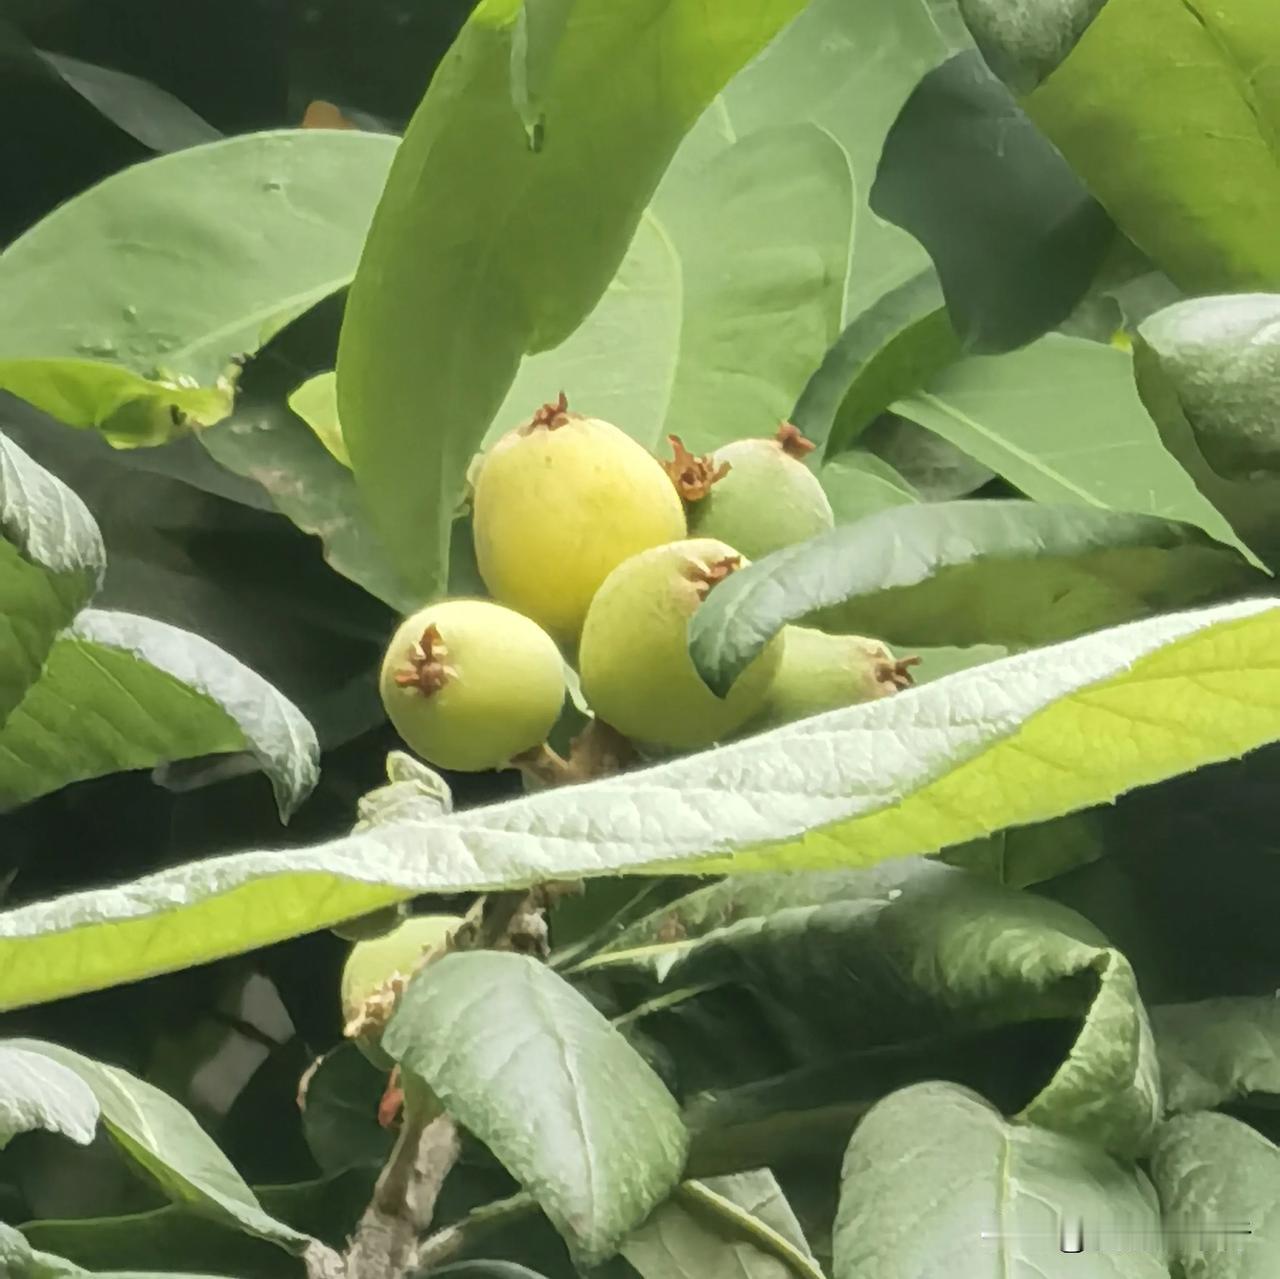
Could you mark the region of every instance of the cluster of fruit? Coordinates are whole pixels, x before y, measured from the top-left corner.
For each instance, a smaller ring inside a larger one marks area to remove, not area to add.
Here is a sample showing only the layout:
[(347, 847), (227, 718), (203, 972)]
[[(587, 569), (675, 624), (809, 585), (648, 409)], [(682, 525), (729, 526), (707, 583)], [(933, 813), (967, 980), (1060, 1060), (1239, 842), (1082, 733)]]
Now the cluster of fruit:
[(435, 766), (464, 772), (501, 768), (542, 747), (564, 708), (566, 655), (577, 664), (583, 696), (596, 717), (647, 754), (701, 749), (749, 727), (768, 726), (893, 692), (910, 682), (907, 666), (876, 641), (788, 627), (768, 644), (721, 699), (699, 677), (687, 649), (688, 619), (717, 582), (756, 558), (832, 528), (832, 511), (822, 487), (800, 459), (812, 446), (788, 423), (771, 439), (746, 439), (728, 445), (709, 457), (695, 457), (673, 436), (674, 459), (662, 463), (614, 425), (570, 412), (564, 395), (498, 440), (480, 460), (474, 479), (473, 522), (478, 567), (493, 600), (446, 598), (405, 619), (387, 649), (379, 685), (389, 718), (408, 745)]

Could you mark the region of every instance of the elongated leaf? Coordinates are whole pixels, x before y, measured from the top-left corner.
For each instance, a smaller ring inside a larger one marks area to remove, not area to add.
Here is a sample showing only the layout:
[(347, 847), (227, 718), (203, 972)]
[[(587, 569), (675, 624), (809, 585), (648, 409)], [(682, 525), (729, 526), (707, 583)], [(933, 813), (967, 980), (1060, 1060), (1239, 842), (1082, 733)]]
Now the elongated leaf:
[(588, 1265), (604, 1261), (675, 1185), (683, 1168), (688, 1139), (674, 1101), (654, 1072), (597, 1010), (561, 978), (532, 958), (494, 952), (451, 954), (427, 967), (410, 985), (383, 1038), (383, 1047), (407, 1070), (425, 1080), (451, 1114), (478, 1136), (536, 1199), (576, 1253)]
[(96, 593), (105, 569), (105, 552), (99, 531), (87, 508), (71, 490), (35, 463), (0, 433), (0, 618), (0, 725), (38, 675), (58, 631), (65, 627)]
[(1057, 150), (1034, 125), (976, 50), (967, 50), (926, 74), (887, 135), (870, 201), (875, 213), (907, 229), (925, 246), (940, 276), (949, 315), (963, 346), (972, 351), (1005, 351), (1037, 338), (1066, 317), (1088, 287), (1114, 234), (1110, 220)]
[(1129, 237), (1168, 275), (1190, 292), (1207, 293), (1280, 288), (1280, 245), (1273, 231), (1280, 212), (1280, 103), (1268, 70), (1280, 57), (1280, 35), (1269, 0), (1238, 0), (1227, 6), (1196, 0), (1108, 0), (1057, 70), (1025, 100), (1025, 106)]
[(1088, 341), (1051, 335), (1020, 351), (998, 357), (973, 357), (950, 367), (923, 390), (895, 403), (894, 410), (935, 432), (994, 469), (1031, 498), (1156, 515), (1196, 525), (1221, 542), (1243, 548), (1227, 521), (1198, 490), (1192, 479), (1166, 451), (1134, 388), (1131, 357), (1119, 350)]
[(1197, 531), (1162, 520), (1113, 512), (1008, 501), (974, 501), (897, 507), (766, 557), (720, 584), (690, 622), (690, 652), (708, 684), (722, 695), (762, 647), (787, 623), (809, 618), (830, 632), (875, 635), (892, 643), (1031, 646), (1232, 593), (1266, 581), (1233, 553), (1215, 546)]
[(187, 1110), (164, 1093), (120, 1068), (96, 1062), (60, 1046), (32, 1040), (10, 1040), (8, 1047), (36, 1054), (74, 1073), (88, 1086), (100, 1106), (103, 1123), (123, 1154), (170, 1198), (191, 1205), (208, 1215), (296, 1252), (302, 1252), (312, 1240), (266, 1215), (247, 1184)]
[(159, 873), (127, 886), (80, 893), (0, 914), (0, 1010), (200, 963), (339, 922), (422, 892), (477, 890), (612, 873), (728, 872), (858, 866), (938, 848), (1095, 805), (1121, 793), (1280, 739), (1279, 602), (1259, 599), (1147, 620), (984, 665), (896, 697), (821, 716), (726, 747), (624, 776), (455, 813), (394, 822), (307, 849), (241, 853)]
[(840, 322), (853, 216), (853, 195), (846, 155), (827, 132), (809, 123), (757, 131), (720, 153), (688, 179), (676, 172), (662, 187), (640, 225), (618, 273), (594, 311), (564, 344), (525, 359), (490, 429), (490, 439), (523, 419), (558, 388), (567, 388), (573, 403), (622, 427), (647, 447), (658, 448), (668, 433), (678, 433), (693, 450), (706, 451), (744, 435), (772, 435), (835, 336)]
[(836, 525), (850, 524), (883, 510), (917, 502), (921, 499), (912, 487), (894, 468), (874, 454), (864, 450), (851, 449), (829, 462), (819, 471), (819, 479), (832, 507)]
[(649, 1218), (623, 1245), (622, 1255), (644, 1279), (818, 1279), (823, 1274), (814, 1260), (793, 1213), (772, 1173), (765, 1168), (752, 1172), (688, 1184)]
[(289, 408), (308, 425), (333, 458), (345, 467), (350, 468), (350, 460), (345, 447), (337, 414), (336, 385), (336, 373), (330, 372), (316, 375), (299, 386), (288, 398)]
[(849, 448), (866, 426), (898, 398), (912, 392), (960, 355), (960, 345), (945, 309), (936, 271), (928, 269), (878, 299), (846, 326), (801, 396), (790, 419), (830, 458)]
[(160, 622), (124, 613), (88, 610), (54, 644), (43, 673), (0, 730), (0, 810), (11, 808), (76, 780), (214, 753), (248, 751), (270, 778), (282, 818), (286, 820), (311, 791), (318, 776), (319, 747), (310, 725), (287, 699), (235, 659), (201, 637)]
[(1207, 463), (1220, 475), (1229, 480), (1246, 480), (1280, 471), (1280, 294), (1248, 294), (1195, 299), (1170, 306), (1143, 321), (1139, 335), (1187, 422)]
[(59, 1133), (82, 1145), (87, 1145), (95, 1135), (99, 1113), (98, 1101), (76, 1073), (40, 1054), (0, 1043), (0, 1149), (17, 1134), (36, 1129)]
[(913, 1279), (927, 1273), (961, 1273), (968, 1279), (996, 1279), (1021, 1273), (1052, 1279), (1066, 1279), (1080, 1270), (1080, 1257), (1062, 1249), (1063, 1228), (1082, 1220), (1087, 1232), (1105, 1223), (1111, 1246), (1092, 1255), (1088, 1273), (1101, 1279), (1169, 1279), (1159, 1251), (1160, 1210), (1148, 1179), (1089, 1144), (1031, 1126), (1007, 1123), (994, 1108), (973, 1093), (950, 1085), (925, 1083), (904, 1089), (878, 1104), (859, 1125), (844, 1159), (834, 1241), (834, 1279), (858, 1279), (870, 1273), (888, 1279)]
[(1163, 1206), (1174, 1273), (1182, 1279), (1270, 1279), (1280, 1252), (1280, 1150), (1263, 1136), (1237, 1120), (1219, 1114), (1203, 1113), (1177, 1117), (1162, 1127), (1152, 1155), (1151, 1172)]
[[(546, 144), (534, 153), (507, 89), (518, 4), (489, 0), (475, 10), (412, 121), (392, 170), (349, 298), (338, 361), (339, 415), (358, 484), (384, 538), (410, 585), (428, 594), (443, 586), (452, 518), (468, 462), (497, 411), (525, 352), (549, 349), (567, 338), (597, 302), (624, 256), (642, 211), (682, 136), (723, 84), (802, 7), (802, 0), (769, 0), (748, 10), (730, 0), (715, 0), (696, 14), (653, 0), (577, 0), (566, 22), (541, 102)], [(592, 83), (591, 111), (583, 112), (583, 84)], [(424, 433), (424, 420), (441, 424)]]
[[(1081, 917), (1055, 904), (934, 862), (905, 861), (808, 885), (804, 876), (761, 877), (774, 883), (730, 888), (731, 878), (684, 908), (714, 917), (732, 903), (738, 919), (691, 942), (677, 941), (599, 957), (596, 964), (655, 969), (661, 991), (705, 992), (734, 987), (750, 993), (756, 1035), (785, 1025), (793, 1067), (826, 1055), (1022, 1021), (1079, 1017), (1082, 1029), (1051, 1076), (1021, 1110), (1021, 1117), (1130, 1156), (1143, 1150), (1160, 1115), (1159, 1080), (1152, 1038), (1129, 963)], [(674, 913), (666, 934), (679, 933), (681, 914)], [(762, 897), (778, 907), (761, 912)], [(821, 895), (813, 905), (805, 901), (813, 890)]]
[(1234, 997), (1152, 1008), (1151, 1016), (1165, 1089), (1167, 1111), (1176, 1112), (1212, 1109), (1252, 1093), (1280, 1094), (1280, 999), (1269, 997)]
[(257, 349), (271, 331), (349, 281), (396, 144), (391, 137), (355, 132), (299, 130), (245, 135), (159, 157), (118, 173), (59, 208), (0, 254), (0, 384), (75, 425), (92, 425), (127, 443), (153, 443), (179, 427), (187, 415), (200, 424), (224, 415), (230, 403), (224, 381), (233, 360)]

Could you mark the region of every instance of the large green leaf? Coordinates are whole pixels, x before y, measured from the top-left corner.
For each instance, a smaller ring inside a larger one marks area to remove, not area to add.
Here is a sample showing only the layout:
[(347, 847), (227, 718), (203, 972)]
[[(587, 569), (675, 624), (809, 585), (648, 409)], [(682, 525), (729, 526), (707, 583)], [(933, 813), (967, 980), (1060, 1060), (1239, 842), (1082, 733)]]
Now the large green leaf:
[(936, 272), (930, 268), (885, 294), (856, 316), (840, 335), (796, 405), (791, 421), (830, 458), (847, 449), (871, 421), (902, 395), (909, 394), (960, 355), (960, 345), (943, 304), (943, 296)]
[(871, 452), (859, 449), (850, 449), (823, 466), (817, 475), (831, 505), (837, 525), (850, 524), (883, 510), (918, 502), (920, 497), (909, 483), (890, 465)]
[(685, 1184), (625, 1241), (621, 1254), (642, 1279), (821, 1279), (822, 1272), (813, 1258), (796, 1218), (773, 1174), (766, 1169)]
[(1242, 546), (1231, 527), (1164, 447), (1133, 385), (1132, 358), (1117, 349), (1080, 339), (1051, 335), (1017, 352), (995, 357), (974, 356), (950, 367), (921, 390), (895, 403), (894, 410), (940, 435), (997, 471), (1031, 498), (1155, 515), (1196, 525), (1224, 544)]
[(1202, 1113), (1176, 1117), (1161, 1128), (1151, 1159), (1152, 1178), (1160, 1194), (1169, 1241), (1170, 1256), (1177, 1279), (1269, 1279), (1275, 1272), (1276, 1257), (1280, 1255), (1280, 1149), (1245, 1124), (1223, 1115)]
[[(688, 992), (687, 1007), (726, 987), (746, 992), (757, 1036), (784, 1028), (793, 1067), (828, 1055), (1024, 1021), (1079, 1017), (1081, 1030), (1049, 1078), (1021, 1110), (1021, 1117), (1129, 1155), (1142, 1151), (1160, 1115), (1160, 1097), (1154, 1045), (1130, 965), (1086, 920), (1054, 903), (936, 862), (906, 861), (831, 877), (765, 876), (727, 880), (664, 912), (665, 936), (681, 936), (686, 916), (700, 928), (718, 916), (727, 922), (691, 941), (669, 941), (599, 956), (593, 967), (651, 969), (659, 980), (640, 997), (661, 1010), (663, 992)], [(661, 1025), (641, 1022), (661, 1039)]]
[(1234, 553), (1215, 545), (1195, 529), (1146, 516), (1005, 500), (899, 506), (763, 558), (719, 585), (690, 621), (690, 647), (695, 663), (712, 688), (722, 694), (767, 642), (787, 623), (808, 619), (830, 632), (873, 635), (895, 643), (1027, 646), (1058, 640), (1151, 614), (1223, 597), (1267, 582)]
[(235, 359), (256, 350), (274, 329), (349, 281), (397, 143), (391, 137), (357, 132), (299, 130), (252, 134), (168, 154), (124, 170), (58, 208), (0, 254), (0, 384), (75, 426), (96, 426), (125, 443), (154, 443), (172, 433), (188, 414), (197, 424), (218, 420), (231, 407), (227, 377)]
[(31, 1040), (9, 1040), (8, 1047), (36, 1054), (76, 1074), (89, 1088), (100, 1106), (103, 1124), (124, 1155), (169, 1198), (295, 1252), (303, 1252), (313, 1240), (268, 1216), (247, 1184), (188, 1111), (162, 1091), (119, 1068), (91, 1060), (58, 1045)]
[(9, 1008), (192, 965), (327, 926), (422, 892), (453, 892), (616, 873), (722, 872), (858, 866), (942, 847), (1095, 805), (1119, 794), (1280, 739), (1279, 602), (1259, 599), (1142, 621), (980, 666), (898, 696), (820, 716), (725, 747), (623, 776), (444, 815), (429, 810), (303, 850), (240, 853), (165, 871), (127, 886), (84, 892), (0, 914), (0, 1008)]
[(0, 1149), (17, 1134), (36, 1129), (59, 1133), (82, 1145), (87, 1145), (95, 1135), (99, 1113), (98, 1101), (77, 1074), (45, 1056), (0, 1042)]
[(1188, 423), (1208, 465), (1228, 480), (1245, 480), (1280, 471), (1280, 294), (1247, 294), (1193, 299), (1170, 306), (1145, 319), (1138, 332)]
[(1029, 1125), (1006, 1122), (994, 1108), (970, 1091), (949, 1085), (925, 1083), (897, 1092), (874, 1107), (855, 1132), (844, 1159), (834, 1241), (834, 1279), (914, 1279), (923, 1274), (955, 1273), (969, 1279), (996, 1279), (1023, 1274), (1041, 1279), (1067, 1279), (1080, 1273), (1082, 1257), (1063, 1250), (1063, 1231), (1073, 1220), (1084, 1224), (1086, 1244), (1101, 1223), (1119, 1223), (1128, 1236), (1092, 1253), (1086, 1264), (1090, 1279), (1169, 1279), (1159, 1251), (1160, 1213), (1154, 1190), (1144, 1176), (1088, 1144)]
[(105, 570), (105, 550), (96, 523), (78, 496), (0, 434), (0, 619), (0, 725), (37, 677), (56, 636), (94, 596)]
[(582, 410), (615, 422), (651, 449), (668, 433), (678, 433), (690, 448), (701, 452), (742, 436), (773, 434), (839, 331), (852, 229), (853, 194), (846, 154), (825, 130), (802, 122), (755, 132), (715, 156), (692, 177), (675, 170), (642, 220), (620, 270), (596, 309), (566, 343), (525, 360), (489, 432), (504, 432), (563, 387)]
[(1256, 1093), (1280, 1094), (1280, 999), (1269, 997), (1230, 997), (1153, 1008), (1150, 1012), (1169, 1112), (1180, 1112), (1217, 1108), (1223, 1104)]
[(964, 51), (928, 73), (916, 87), (886, 138), (870, 200), (876, 213), (912, 233), (926, 248), (939, 273), (950, 317), (963, 346), (972, 351), (1004, 351), (1035, 339), (1065, 318), (1087, 289), (1113, 236), (1111, 221), (1053, 145), (1039, 131), (975, 50)]
[(769, 0), (746, 9), (731, 0), (713, 0), (694, 11), (657, 0), (577, 0), (567, 19), (542, 96), (543, 144), (534, 151), (509, 92), (508, 77), (520, 0), (485, 0), (473, 13), (411, 122), (387, 182), (348, 301), (338, 360), (339, 416), (358, 485), (395, 560), (411, 586), (427, 594), (443, 587), (452, 519), (469, 461), (503, 400), (524, 353), (552, 348), (568, 337), (596, 304), (621, 262), (649, 198), (684, 133), (727, 80), (803, 7), (803, 0)]
[(318, 777), (319, 749), (313, 729), (294, 705), (237, 660), (199, 636), (153, 620), (123, 613), (87, 609), (54, 643), (43, 672), (0, 730), (0, 811), (14, 807), (76, 780), (208, 754), (249, 751), (271, 780), (282, 818), (287, 819), (312, 790)]
[(381, 1042), (405, 1070), (425, 1080), (452, 1116), (484, 1142), (539, 1203), (578, 1257), (589, 1265), (604, 1261), (671, 1191), (683, 1170), (688, 1139), (673, 1098), (653, 1071), (599, 1011), (555, 973), (533, 958), (494, 952), (453, 953), (430, 965), (410, 984)]
[(1126, 234), (1165, 272), (1191, 293), (1280, 288), (1280, 241), (1274, 233), (1280, 209), (1280, 99), (1272, 71), (1280, 53), (1280, 32), (1270, 0), (1234, 0), (1230, 5), (1198, 0), (1108, 0), (1062, 63), (1024, 102), (1027, 111), (1052, 139)]

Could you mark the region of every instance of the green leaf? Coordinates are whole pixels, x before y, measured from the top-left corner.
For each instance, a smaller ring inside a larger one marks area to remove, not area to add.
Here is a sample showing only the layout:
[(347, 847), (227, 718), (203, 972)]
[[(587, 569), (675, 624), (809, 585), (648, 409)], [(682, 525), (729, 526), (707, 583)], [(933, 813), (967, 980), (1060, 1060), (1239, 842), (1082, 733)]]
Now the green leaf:
[(0, 725), (37, 677), (57, 634), (90, 601), (100, 585), (105, 569), (105, 552), (99, 530), (86, 507), (76, 494), (38, 465), (0, 433), (0, 612), (5, 624), (0, 630)]
[(961, 348), (943, 304), (942, 292), (936, 272), (929, 268), (876, 300), (844, 329), (801, 396), (791, 419), (830, 459), (848, 449), (866, 427), (897, 398), (910, 393), (958, 357)]
[(1147, 620), (981, 666), (898, 696), (836, 712), (636, 773), (443, 815), (425, 812), (309, 848), (239, 853), (160, 872), (129, 885), (85, 892), (0, 913), (0, 1010), (190, 966), (325, 927), (420, 893), (493, 889), (604, 874), (710, 873), (861, 866), (963, 842), (1008, 827), (1050, 819), (1280, 739), (1280, 678), (1274, 667), (1280, 640), (1280, 602), (1257, 599)]
[[(1143, 1150), (1160, 1115), (1159, 1082), (1154, 1047), (1131, 967), (1083, 918), (1059, 905), (935, 862), (912, 860), (844, 874), (842, 880), (789, 875), (723, 882), (669, 911), (664, 936), (679, 935), (686, 917), (704, 930), (709, 920), (731, 913), (733, 919), (695, 939), (600, 955), (591, 967), (653, 969), (659, 992), (688, 990), (692, 1004), (725, 987), (750, 993), (754, 1033), (785, 1026), (790, 1066), (818, 1060), (831, 1051), (846, 1052), (1025, 1021), (1078, 1017), (1081, 1029), (1050, 1077), (1021, 1108), (1021, 1117), (1131, 1156)], [(833, 1023), (829, 1009), (840, 1007), (841, 1017)]]
[(1018, 1274), (1064, 1279), (1079, 1271), (1079, 1257), (1061, 1251), (1062, 1228), (1072, 1216), (1095, 1228), (1100, 1223), (1120, 1223), (1128, 1238), (1099, 1254), (1088, 1273), (1107, 1279), (1169, 1279), (1159, 1253), (1133, 1243), (1134, 1236), (1159, 1241), (1161, 1211), (1147, 1178), (1087, 1143), (1029, 1125), (1006, 1122), (994, 1108), (970, 1091), (947, 1084), (924, 1083), (896, 1092), (871, 1110), (855, 1132), (844, 1159), (834, 1239), (834, 1279), (858, 1279), (870, 1273), (882, 1279), (914, 1279), (921, 1275), (954, 1272), (968, 1279), (991, 1279)]
[(288, 407), (308, 425), (333, 458), (350, 470), (350, 460), (345, 447), (337, 414), (336, 372), (317, 374), (299, 386), (288, 398)]
[(737, 1175), (686, 1183), (624, 1242), (621, 1255), (645, 1279), (805, 1279), (821, 1279), (822, 1272), (814, 1260), (789, 1204), (771, 1171), (763, 1169)]
[(525, 360), (489, 431), (490, 439), (519, 422), (562, 387), (583, 410), (617, 424), (650, 449), (668, 433), (677, 433), (697, 452), (752, 434), (770, 435), (789, 410), (839, 329), (852, 228), (853, 196), (847, 158), (829, 134), (812, 124), (796, 124), (756, 132), (716, 155), (691, 178), (675, 173), (663, 186), (641, 222), (619, 272), (594, 311), (564, 344)]
[(1280, 473), (1280, 294), (1247, 294), (1194, 299), (1169, 306), (1146, 319), (1139, 327), (1140, 338), (1153, 357), (1153, 365), (1178, 404), (1208, 465), (1226, 480), (1241, 481)]
[(321, 1058), (307, 1082), (302, 1122), (307, 1145), (318, 1166), (329, 1174), (361, 1166), (379, 1169), (387, 1162), (395, 1136), (378, 1122), (379, 1103), (387, 1087), (387, 1075), (372, 1065), (354, 1043), (344, 1043)]
[(831, 632), (872, 635), (892, 643), (1031, 646), (1234, 593), (1265, 581), (1235, 554), (1215, 545), (1197, 531), (1161, 519), (1000, 499), (896, 507), (765, 557), (720, 584), (690, 620), (690, 648), (695, 664), (712, 689), (722, 695), (751, 660), (785, 624), (806, 619)]
[(1165, 272), (1190, 293), (1208, 293), (1280, 288), (1280, 242), (1273, 232), (1280, 212), (1280, 102), (1270, 72), (1280, 54), (1280, 35), (1269, 0), (1240, 0), (1225, 6), (1197, 0), (1108, 0), (1056, 71), (1023, 103), (1123, 230)]
[(1280, 1094), (1280, 999), (1273, 997), (1230, 997), (1152, 1008), (1151, 1017), (1166, 1095), (1166, 1109), (1173, 1113), (1216, 1108), (1254, 1093)]
[(928, 252), (940, 276), (950, 318), (962, 345), (970, 351), (1005, 351), (1035, 339), (1063, 320), (1084, 294), (1114, 235), (1110, 220), (1054, 146), (1039, 131), (975, 50), (966, 50), (924, 76), (888, 133), (870, 198), (873, 211), (915, 235)]
[[(444, 585), (451, 522), (469, 461), (498, 409), (524, 353), (548, 349), (565, 340), (595, 306), (621, 262), (645, 206), (681, 138), (722, 85), (802, 8), (802, 0), (770, 0), (746, 10), (731, 0), (713, 0), (695, 16), (657, 0), (577, 0), (567, 21), (543, 97), (546, 145), (534, 153), (507, 88), (518, 3), (488, 0), (473, 13), (414, 116), (389, 177), (348, 301), (338, 359), (339, 414), (358, 485), (396, 562), (413, 588), (430, 595)], [(583, 85), (592, 84), (590, 111), (583, 111)], [(424, 433), (424, 420), (441, 426)]]
[(959, 9), (986, 61), (1002, 79), (1022, 92), (1031, 90), (1061, 64), (1106, 0), (1035, 0), (1029, 4), (1010, 6), (999, 0), (959, 0)]
[(231, 403), (224, 379), (235, 360), (256, 350), (275, 328), (348, 282), (397, 143), (392, 137), (358, 132), (291, 130), (246, 135), (161, 156), (119, 172), (58, 208), (0, 254), (0, 385), (75, 425), (96, 426), (123, 443), (153, 443), (178, 429), (186, 415), (203, 424), (224, 415)]
[(81, 1145), (88, 1145), (95, 1135), (99, 1113), (98, 1101), (76, 1073), (41, 1055), (0, 1042), (0, 1149), (4, 1148), (15, 1135), (37, 1129), (58, 1133)]
[(1160, 1194), (1166, 1223), (1171, 1261), (1178, 1279), (1271, 1279), (1280, 1250), (1280, 1150), (1262, 1135), (1237, 1120), (1219, 1114), (1203, 1113), (1172, 1118), (1160, 1131), (1151, 1158), (1151, 1175)]
[(208, 1216), (299, 1253), (313, 1241), (268, 1216), (229, 1161), (186, 1109), (160, 1090), (117, 1067), (95, 1062), (61, 1046), (32, 1040), (7, 1040), (7, 1047), (34, 1053), (74, 1073), (89, 1087), (101, 1107), (102, 1123), (123, 1154), (169, 1198), (192, 1206)]
[(985, 463), (1031, 498), (1155, 515), (1196, 525), (1220, 542), (1245, 550), (1229, 524), (1166, 450), (1133, 385), (1132, 358), (1119, 350), (1088, 341), (1051, 335), (1017, 352), (995, 357), (974, 356), (950, 367), (924, 389), (894, 404), (894, 409)]
[(824, 465), (818, 474), (819, 479), (831, 505), (837, 525), (850, 524), (883, 510), (920, 501), (919, 494), (894, 468), (874, 454), (861, 449), (851, 449)]
[(669, 1194), (683, 1169), (688, 1139), (674, 1101), (654, 1072), (610, 1023), (564, 980), (530, 957), (492, 952), (448, 954), (422, 971), (411, 983), (383, 1037), (382, 1045), (406, 1070), (425, 1080), (452, 1116), (483, 1141), (537, 1201), (585, 1265), (597, 1264), (615, 1253), (620, 1243)]
[(42, 674), (0, 730), (0, 810), (12, 808), (76, 780), (208, 754), (248, 751), (270, 779), (283, 821), (291, 815), (316, 785), (320, 749), (310, 725), (286, 698), (234, 658), (201, 637), (157, 621), (124, 613), (87, 610), (55, 641)]
[(1096, 861), (1107, 853), (1107, 832), (1096, 811), (1087, 811), (1064, 818), (1003, 831), (989, 837), (943, 850), (939, 857), (948, 864), (971, 870), (1007, 887), (1022, 888), (1044, 882)]

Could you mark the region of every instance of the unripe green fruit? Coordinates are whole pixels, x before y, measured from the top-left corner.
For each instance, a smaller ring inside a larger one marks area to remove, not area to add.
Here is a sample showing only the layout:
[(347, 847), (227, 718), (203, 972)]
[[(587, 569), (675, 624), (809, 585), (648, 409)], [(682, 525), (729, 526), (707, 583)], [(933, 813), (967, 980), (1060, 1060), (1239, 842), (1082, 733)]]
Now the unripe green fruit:
[(700, 749), (728, 736), (761, 711), (782, 655), (783, 639), (777, 636), (745, 670), (723, 700), (711, 692), (699, 677), (688, 651), (688, 621), (713, 585), (746, 562), (733, 548), (715, 539), (687, 539), (645, 551), (613, 570), (593, 600), (584, 625), (579, 650), (579, 667), (583, 692), (596, 715), (625, 736), (646, 745), (680, 749)]
[(594, 594), (612, 569), (637, 552), (687, 535), (683, 505), (660, 464), (646, 450), (610, 423), (569, 413), (563, 395), (558, 404), (545, 406), (528, 422), (501, 437), (484, 458), (474, 484), (474, 534), (478, 568), (492, 596), (537, 621), (561, 641), (575, 642)]
[(720, 539), (740, 549), (745, 556), (756, 559), (829, 530), (835, 525), (829, 500), (815, 475), (797, 459), (812, 447), (787, 423), (775, 439), (745, 439), (723, 446), (708, 459), (711, 475), (722, 474), (711, 480), (707, 494), (691, 502), (688, 519), (691, 534)]
[(914, 683), (908, 669), (919, 661), (915, 658), (897, 659), (881, 641), (858, 636), (835, 636), (804, 627), (792, 626), (784, 628), (785, 644), (779, 670), (768, 691), (762, 723), (771, 727), (828, 711), (888, 696)]
[(393, 1063), (379, 1047), (382, 1032), (400, 994), (412, 976), (430, 956), (443, 950), (452, 935), (464, 921), (459, 915), (412, 916), (393, 931), (380, 937), (355, 943), (348, 956), (341, 978), (341, 1003), (346, 1033), (375, 1065), (389, 1069)]
[(497, 604), (481, 600), (444, 600), (420, 610), (401, 624), (388, 647), (381, 670), (380, 691), (388, 716), (405, 742), (429, 762), (441, 768), (468, 772), (502, 768), (518, 755), (542, 744), (561, 712), (565, 695), (564, 662), (553, 640), (533, 621)]

